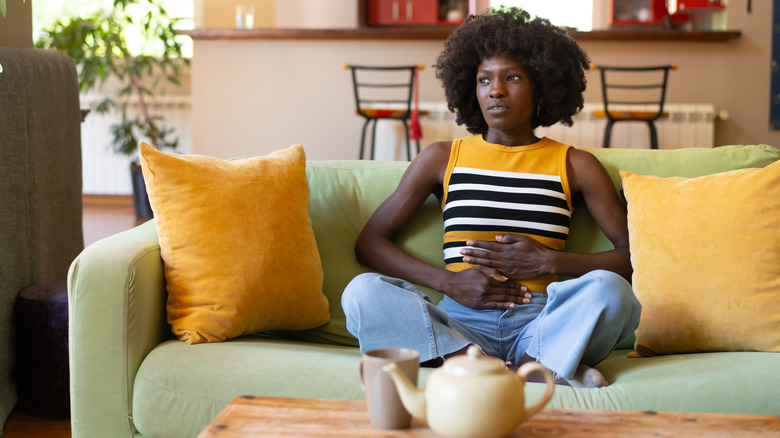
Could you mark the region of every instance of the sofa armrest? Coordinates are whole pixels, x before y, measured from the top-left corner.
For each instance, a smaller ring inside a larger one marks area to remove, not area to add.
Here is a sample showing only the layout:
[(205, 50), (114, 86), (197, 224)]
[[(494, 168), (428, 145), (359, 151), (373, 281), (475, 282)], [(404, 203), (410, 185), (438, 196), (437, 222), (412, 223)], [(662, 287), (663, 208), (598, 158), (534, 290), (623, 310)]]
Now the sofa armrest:
[(68, 276), (71, 415), (73, 437), (132, 437), (136, 432), (132, 416), (132, 390), (137, 371), (144, 358), (155, 346), (172, 337), (166, 318), (165, 302), (166, 294), (163, 266), (154, 221), (145, 224), (94, 243), (84, 250), (72, 263)]

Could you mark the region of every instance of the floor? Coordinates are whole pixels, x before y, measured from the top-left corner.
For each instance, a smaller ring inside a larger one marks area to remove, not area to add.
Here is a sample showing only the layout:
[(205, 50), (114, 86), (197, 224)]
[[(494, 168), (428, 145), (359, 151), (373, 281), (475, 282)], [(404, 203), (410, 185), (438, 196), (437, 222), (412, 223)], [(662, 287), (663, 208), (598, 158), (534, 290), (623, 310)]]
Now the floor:
[[(83, 222), (85, 247), (96, 241), (143, 223), (145, 220), (136, 219), (130, 197), (104, 197), (86, 196), (84, 200), (84, 211)], [(11, 415), (6, 423), (2, 434), (2, 438), (71, 438), (70, 420), (56, 420), (34, 417), (16, 410)]]
[(85, 196), (83, 201), (84, 207), (83, 223), (85, 247), (96, 241), (109, 236), (128, 229), (145, 222), (145, 220), (136, 218), (133, 209), (131, 197), (95, 196)]

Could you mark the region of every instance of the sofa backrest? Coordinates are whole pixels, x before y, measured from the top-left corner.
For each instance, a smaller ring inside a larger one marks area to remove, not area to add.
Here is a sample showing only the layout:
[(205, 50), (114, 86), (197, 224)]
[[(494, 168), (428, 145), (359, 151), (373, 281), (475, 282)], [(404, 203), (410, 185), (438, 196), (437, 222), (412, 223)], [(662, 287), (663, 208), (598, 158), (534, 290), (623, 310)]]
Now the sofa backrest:
[[(307, 175), (311, 192), (310, 213), (325, 275), (323, 289), (330, 302), (331, 322), (313, 330), (283, 333), (284, 336), (313, 341), (356, 346), (358, 341), (345, 330), (345, 319), (340, 303), (341, 293), (352, 278), (370, 270), (358, 262), (354, 254), (354, 243), (359, 233), (374, 211), (395, 189), (409, 163), (403, 162), (355, 161), (308, 161)], [(749, 167), (763, 167), (780, 158), (779, 150), (763, 145), (750, 146), (727, 146), (710, 149), (645, 150), (617, 149), (586, 149), (597, 157), (606, 168), (618, 193), (622, 188), (618, 170), (627, 170), (635, 173), (665, 177), (677, 176), (692, 177)], [(396, 240), (402, 248), (421, 259), (438, 266), (443, 266), (442, 251), (443, 224), (441, 210), (437, 199), (431, 195), (410, 226)], [(611, 245), (583, 206), (575, 210), (566, 251), (586, 253), (612, 249)], [(440, 293), (422, 288), (436, 303), (441, 297)]]

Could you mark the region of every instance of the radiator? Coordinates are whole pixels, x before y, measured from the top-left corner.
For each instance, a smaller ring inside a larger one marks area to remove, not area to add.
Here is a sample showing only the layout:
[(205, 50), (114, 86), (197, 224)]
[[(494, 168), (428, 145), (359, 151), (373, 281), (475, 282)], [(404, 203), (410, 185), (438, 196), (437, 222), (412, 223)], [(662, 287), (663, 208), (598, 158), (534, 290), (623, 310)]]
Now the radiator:
[[(707, 148), (714, 148), (714, 122), (716, 115), (713, 104), (701, 103), (690, 104), (678, 103), (664, 105), (664, 110), (669, 116), (655, 122), (658, 135), (658, 149), (673, 149), (694, 147)], [(606, 120), (602, 117), (595, 117), (593, 112), (604, 109), (601, 103), (589, 104), (576, 116), (572, 128), (558, 124), (547, 128), (539, 128), (536, 135), (549, 137), (564, 143), (581, 147), (602, 147)], [(610, 148), (650, 148), (648, 125), (641, 122), (619, 122), (613, 125)], [(620, 110), (620, 106), (615, 106), (615, 110)], [(651, 107), (647, 110), (657, 110)]]
[[(670, 103), (665, 105), (664, 110), (668, 113), (668, 117), (655, 122), (660, 149), (672, 149), (692, 147), (712, 148), (714, 144), (714, 122), (716, 114), (713, 104), (703, 103), (688, 104), (682, 103)], [(575, 116), (573, 127), (568, 127), (561, 124), (535, 130), (538, 137), (545, 136), (561, 142), (579, 147), (602, 148), (606, 119), (594, 116), (595, 112), (603, 109), (603, 104), (598, 103), (586, 103), (582, 111)], [(423, 137), (420, 141), (421, 147), (436, 141), (445, 141), (469, 135), (465, 128), (456, 124), (454, 115), (448, 111), (445, 103), (437, 102), (420, 102), (421, 115), (420, 120)], [(377, 126), (377, 139), (376, 160), (407, 160), (403, 138), (403, 129), (399, 122), (381, 121)], [(639, 122), (621, 122), (613, 125), (611, 147), (616, 148), (650, 148), (649, 133), (647, 124)]]
[[(83, 184), (82, 193), (89, 195), (130, 195), (132, 191), (129, 168), (131, 161), (138, 159), (119, 155), (112, 151), (112, 138), (110, 126), (121, 121), (121, 114), (117, 112), (102, 114), (91, 111), (82, 124), (81, 134), (82, 142)], [(191, 152), (190, 96), (171, 95), (156, 98), (155, 112), (164, 117), (164, 127), (175, 129), (174, 135), (179, 138), (178, 152), (186, 153)], [(94, 108), (103, 97), (96, 95), (81, 95), (81, 108)], [(139, 109), (137, 103), (131, 100), (128, 109), (131, 114)]]

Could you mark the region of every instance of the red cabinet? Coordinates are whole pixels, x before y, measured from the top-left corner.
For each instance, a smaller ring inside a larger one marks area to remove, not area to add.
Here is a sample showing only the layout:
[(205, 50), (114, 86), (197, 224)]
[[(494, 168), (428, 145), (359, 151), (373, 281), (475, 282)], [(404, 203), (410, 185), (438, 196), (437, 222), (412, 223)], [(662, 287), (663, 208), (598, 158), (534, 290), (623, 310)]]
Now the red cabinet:
[(438, 16), (439, 0), (369, 0), (368, 5), (368, 21), (370, 25), (421, 25), (436, 24), (438, 21)]

